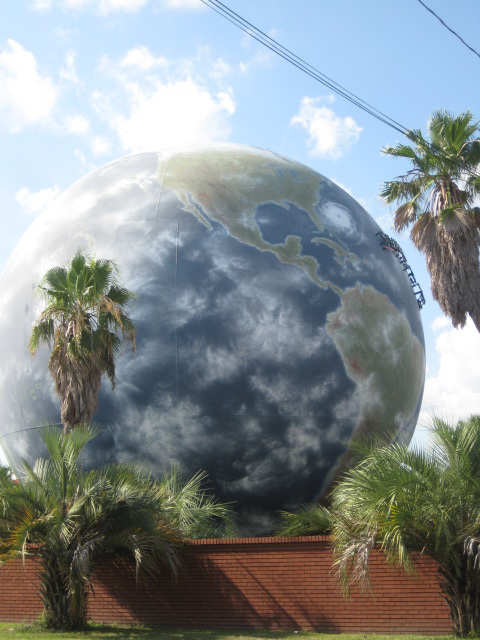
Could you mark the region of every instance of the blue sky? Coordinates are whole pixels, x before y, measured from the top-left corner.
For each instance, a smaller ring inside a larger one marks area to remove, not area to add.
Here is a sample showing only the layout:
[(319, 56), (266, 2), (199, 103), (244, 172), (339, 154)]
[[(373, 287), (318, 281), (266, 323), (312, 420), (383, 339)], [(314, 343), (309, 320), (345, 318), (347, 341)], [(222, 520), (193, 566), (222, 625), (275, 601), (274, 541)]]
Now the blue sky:
[[(305, 163), (340, 184), (360, 202), (391, 236), (390, 211), (376, 198), (381, 183), (407, 169), (403, 163), (380, 155), (381, 146), (403, 141), (402, 136), (286, 63), (196, 0), (3, 0), (0, 6), (0, 202), (3, 232), (0, 237), (0, 264), (2, 268), (26, 228), (53, 197), (89, 171), (121, 155), (183, 143), (228, 140), (270, 149)], [(227, 0), (232, 9), (354, 93), (409, 128), (425, 128), (430, 113), (437, 107), (459, 113), (468, 109), (480, 118), (479, 60), (415, 0)], [(427, 381), (420, 426), (434, 411), (453, 419), (480, 410), (479, 385), (480, 337), (471, 324), (457, 332), (431, 299), (429, 279), (422, 256), (417, 253), (406, 236), (397, 237), (425, 293), (428, 303), (422, 312), (427, 350)], [(428, 0), (431, 7), (470, 44), (479, 50), (480, 3), (475, 0)]]

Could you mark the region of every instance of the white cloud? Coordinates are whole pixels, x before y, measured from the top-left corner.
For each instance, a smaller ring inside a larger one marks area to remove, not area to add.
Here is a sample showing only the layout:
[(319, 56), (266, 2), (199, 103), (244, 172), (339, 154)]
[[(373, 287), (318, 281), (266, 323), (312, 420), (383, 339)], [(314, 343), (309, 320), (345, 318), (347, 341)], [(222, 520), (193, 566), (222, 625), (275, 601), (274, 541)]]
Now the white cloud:
[(165, 67), (169, 62), (163, 57), (154, 57), (148, 48), (140, 45), (129, 50), (122, 59), (119, 66), (136, 68), (143, 71), (147, 71), (157, 67)]
[(112, 124), (125, 151), (149, 150), (187, 144), (201, 143), (228, 138), (230, 128), (224, 115), (232, 113), (233, 101), (226, 99), (225, 95), (213, 96), (190, 79), (166, 84), (159, 82), (153, 92), (144, 91), (137, 87), (130, 87), (130, 112), (128, 116), (118, 115), (114, 116)]
[(210, 70), (209, 74), (211, 78), (218, 81), (222, 79), (231, 72), (231, 67), (221, 58), (219, 58), (213, 63), (211, 71)]
[(387, 213), (376, 217), (375, 220), (377, 224), (381, 227), (384, 232), (391, 232), (393, 231), (392, 222), (393, 222), (391, 214)]
[(64, 123), (65, 128), (68, 133), (79, 134), (83, 134), (87, 132), (89, 128), (89, 122), (85, 116), (79, 114), (72, 116), (66, 116)]
[(306, 96), (301, 101), (299, 112), (291, 120), (291, 125), (299, 125), (305, 129), (309, 136), (308, 145), (312, 156), (324, 156), (337, 159), (353, 144), (358, 140), (362, 128), (349, 116), (342, 118), (336, 115), (333, 110), (323, 104), (332, 104), (335, 99), (333, 95), (315, 98)]
[(7, 47), (0, 51), (0, 125), (12, 133), (16, 133), (27, 125), (44, 122), (50, 117), (57, 100), (57, 91), (51, 79), (39, 72), (37, 62), (34, 55), (10, 38), (7, 42)]
[[(244, 74), (258, 67), (268, 67), (271, 63), (274, 56), (273, 52), (261, 45), (251, 36), (247, 33), (242, 33), (240, 41), (241, 48), (250, 54), (249, 58), (239, 63), (239, 71)], [(275, 30), (269, 30), (269, 36), (274, 37)]]
[(451, 327), (451, 321), (448, 317), (444, 316), (437, 316), (433, 321), (431, 324), (431, 328), (434, 332), (435, 331), (449, 327)]
[[(127, 13), (134, 12), (147, 5), (149, 0), (57, 0), (58, 4), (68, 9), (79, 10), (92, 8), (96, 13), (107, 14), (119, 11)], [(31, 7), (35, 10), (50, 10), (53, 6), (56, 0), (32, 0)]]
[(109, 154), (111, 150), (111, 145), (110, 141), (103, 137), (99, 136), (95, 136), (92, 141), (92, 150), (95, 156), (105, 155)]
[[(118, 63), (106, 58), (102, 60), (99, 69), (119, 83), (123, 96), (120, 100), (117, 94), (96, 91), (92, 96), (92, 105), (98, 116), (113, 129), (125, 151), (134, 152), (179, 146), (185, 144), (199, 144), (227, 139), (230, 133), (229, 119), (235, 111), (235, 102), (231, 88), (221, 91), (214, 91), (205, 84), (206, 78), (195, 73), (195, 60), (172, 61), (156, 57), (145, 47), (132, 48)], [(149, 71), (147, 75), (138, 72)], [(121, 112), (118, 104), (124, 108)]]
[(53, 0), (32, 0), (31, 5), (32, 8), (39, 11), (52, 9), (51, 8), (53, 4)]
[(72, 35), (72, 30), (67, 28), (57, 27), (54, 32), (59, 42), (64, 43), (71, 39)]
[(104, 120), (109, 119), (111, 110), (110, 102), (107, 96), (99, 91), (93, 91), (91, 98), (91, 103), (94, 110), (99, 117)]
[(89, 162), (85, 156), (85, 155), (80, 149), (76, 148), (75, 148), (73, 152), (74, 156), (77, 158), (80, 163), (82, 167), (82, 169), (85, 173), (90, 172), (97, 168), (95, 164), (91, 162)]
[[(245, 74), (253, 69), (257, 67), (263, 67), (268, 66), (271, 62), (273, 55), (269, 50), (263, 48), (259, 48), (256, 52), (249, 60), (239, 63), (239, 69), (242, 74)], [(247, 36), (248, 41), (250, 45), (251, 38)]]
[(55, 184), (52, 188), (45, 188), (35, 192), (31, 192), (27, 187), (23, 187), (16, 193), (16, 199), (27, 212), (31, 214), (36, 214), (42, 211), (60, 192), (60, 188)]
[(86, 165), (87, 163), (85, 156), (81, 150), (77, 148), (74, 149), (74, 154), (76, 158), (80, 161), (82, 165)]
[(64, 65), (60, 70), (59, 74), (61, 79), (70, 82), (74, 84), (79, 84), (79, 82), (76, 71), (75, 63), (75, 59), (76, 55), (74, 51), (69, 51), (65, 57), (65, 61)]
[(204, 9), (205, 5), (199, 0), (162, 0), (161, 4), (164, 8), (176, 10), (195, 10)]
[(419, 421), (420, 425), (429, 423), (434, 414), (452, 421), (467, 417), (473, 413), (480, 413), (480, 396), (478, 392), (480, 385), (480, 336), (473, 323), (469, 320), (463, 329), (454, 329), (449, 319), (444, 317), (437, 317), (432, 324), (432, 329), (440, 332), (437, 338), (435, 347), (438, 355), (439, 363), (438, 371), (426, 379), (423, 403)]
[(216, 96), (218, 100), (218, 104), (221, 109), (225, 110), (228, 115), (233, 115), (235, 111), (235, 104), (232, 96), (233, 92), (230, 88), (230, 91), (222, 91), (217, 93)]
[[(232, 89), (223, 83), (219, 86), (217, 82), (230, 68), (219, 58), (215, 63), (210, 58), (208, 47), (200, 49), (196, 58), (172, 60), (156, 56), (146, 46), (136, 46), (126, 52), (124, 56), (114, 60), (106, 56), (101, 59), (98, 69), (111, 83), (105, 83), (105, 88), (92, 94), (91, 105), (97, 115), (115, 134), (124, 151), (137, 152), (220, 141), (228, 138), (231, 130), (230, 119), (236, 107)], [(95, 154), (105, 153), (104, 146), (97, 141), (91, 144)]]

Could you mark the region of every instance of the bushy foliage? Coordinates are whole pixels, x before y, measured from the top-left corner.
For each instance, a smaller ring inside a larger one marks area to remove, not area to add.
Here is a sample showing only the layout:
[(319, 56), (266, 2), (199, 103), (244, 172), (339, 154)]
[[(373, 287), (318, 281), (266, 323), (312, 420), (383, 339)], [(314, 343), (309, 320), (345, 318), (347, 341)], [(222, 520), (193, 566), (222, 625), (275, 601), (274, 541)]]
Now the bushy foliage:
[(86, 624), (86, 601), (91, 588), (92, 572), (98, 560), (108, 554), (126, 554), (134, 560), (137, 573), (153, 573), (163, 568), (175, 573), (180, 566), (182, 545), (189, 536), (216, 534), (221, 526), (231, 526), (231, 515), (228, 506), (217, 502), (203, 490), (204, 475), (198, 474), (187, 483), (182, 483), (177, 470), (159, 480), (133, 464), (110, 465), (101, 470), (84, 470), (78, 462), (83, 447), (99, 432), (96, 426), (80, 426), (68, 434), (60, 433), (54, 427), (46, 428), (42, 435), (49, 454), (48, 459), (40, 459), (32, 466), (24, 462), (16, 483), (11, 482), (5, 473), (0, 478), (0, 564), (19, 556), (36, 555), (40, 561), (41, 593), (46, 621), (49, 626), (60, 629), (83, 628)]
[(346, 590), (353, 581), (365, 587), (369, 585), (369, 563), (372, 551), (380, 547), (390, 561), (409, 571), (414, 571), (415, 554), (428, 554), (438, 562), (438, 581), (448, 605), (456, 635), (480, 632), (480, 416), (473, 416), (454, 425), (435, 418), (431, 429), (430, 444), (426, 449), (410, 448), (401, 444), (385, 445), (379, 443), (357, 444), (358, 464), (346, 472), (331, 494), (331, 506), (327, 509), (316, 506), (305, 508), (298, 514), (289, 514), (281, 531), (285, 535), (325, 533), (329, 520), (336, 568)]

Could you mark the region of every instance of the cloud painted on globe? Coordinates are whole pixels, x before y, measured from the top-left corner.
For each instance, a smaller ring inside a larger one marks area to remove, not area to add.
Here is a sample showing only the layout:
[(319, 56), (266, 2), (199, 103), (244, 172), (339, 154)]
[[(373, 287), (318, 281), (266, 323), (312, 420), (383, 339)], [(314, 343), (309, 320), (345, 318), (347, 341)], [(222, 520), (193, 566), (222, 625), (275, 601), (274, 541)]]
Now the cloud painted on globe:
[(168, 153), (144, 153), (120, 159), (87, 175), (63, 193), (33, 223), (15, 249), (0, 279), (0, 433), (3, 445), (13, 460), (34, 460), (43, 451), (36, 426), (46, 421), (59, 422), (59, 402), (47, 370), (48, 348), (43, 348), (33, 360), (26, 349), (32, 326), (44, 303), (34, 290), (49, 267), (67, 264), (79, 246), (99, 258), (111, 258), (120, 266), (122, 283), (139, 296), (133, 314), (139, 338), (135, 357), (126, 347), (117, 360), (117, 387), (113, 393), (106, 380), (102, 385), (96, 420), (106, 427), (101, 437), (89, 445), (85, 460), (90, 466), (112, 461), (139, 461), (157, 472), (176, 464), (188, 475), (202, 468), (208, 472), (210, 485), (219, 498), (235, 502), (243, 533), (270, 532), (278, 511), (318, 499), (348, 459), (345, 449), (354, 434), (378, 433), (407, 443), (413, 434), (423, 394), (425, 363), (423, 332), (416, 300), (402, 267), (391, 253), (383, 250), (376, 233), (380, 230), (368, 213), (337, 185), (304, 165), (267, 151), (227, 144)]

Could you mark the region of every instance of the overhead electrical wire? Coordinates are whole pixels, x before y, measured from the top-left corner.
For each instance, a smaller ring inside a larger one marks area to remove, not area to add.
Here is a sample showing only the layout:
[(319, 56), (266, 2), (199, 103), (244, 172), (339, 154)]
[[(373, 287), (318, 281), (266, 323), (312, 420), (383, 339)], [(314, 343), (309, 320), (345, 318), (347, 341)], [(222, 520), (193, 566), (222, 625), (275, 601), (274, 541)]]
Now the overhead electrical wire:
[(455, 31), (446, 24), (442, 18), (438, 15), (429, 7), (421, 0), (417, 1), (428, 11), (435, 17), (439, 20), (442, 25), (456, 37), (461, 41), (464, 46), (465, 46), (471, 51), (478, 57), (480, 58), (480, 54), (476, 50), (463, 40), (463, 38)]
[[(50, 424), (44, 424), (16, 429), (0, 435), (0, 441), (9, 436), (14, 436), (19, 433), (27, 431), (38, 430), (44, 429), (46, 427), (64, 427), (63, 423), (54, 423)], [(369, 424), (395, 429), (399, 426), (394, 423), (368, 418)], [(352, 418), (344, 418), (336, 417), (332, 419), (335, 422), (358, 425), (358, 417)], [(317, 414), (316, 419), (320, 421), (331, 421), (331, 417), (325, 414)], [(231, 414), (226, 413), (218, 414), (212, 413), (211, 417), (234, 417), (238, 414)], [(281, 414), (285, 417), (296, 418), (300, 417), (296, 414)], [(105, 428), (112, 432), (116, 431), (114, 425), (109, 425)], [(244, 414), (252, 417), (259, 417), (259, 414), (254, 413)]]
[[(304, 73), (372, 116), (403, 135), (418, 143), (419, 141), (410, 129), (376, 108), (329, 77), (284, 46), (223, 3), (219, 0), (200, 0), (204, 5), (210, 8), (222, 17), (294, 66)], [(439, 156), (470, 174), (480, 179), (480, 174), (465, 166), (455, 158), (446, 157), (439, 147), (422, 139), (422, 145), (426, 144), (430, 150), (434, 151)]]
[(338, 83), (304, 60), (287, 48), (235, 12), (219, 0), (201, 0), (201, 2), (212, 9), (233, 24), (291, 64), (325, 86), (376, 118), (403, 134), (407, 131), (406, 127), (374, 107)]

